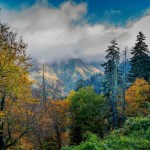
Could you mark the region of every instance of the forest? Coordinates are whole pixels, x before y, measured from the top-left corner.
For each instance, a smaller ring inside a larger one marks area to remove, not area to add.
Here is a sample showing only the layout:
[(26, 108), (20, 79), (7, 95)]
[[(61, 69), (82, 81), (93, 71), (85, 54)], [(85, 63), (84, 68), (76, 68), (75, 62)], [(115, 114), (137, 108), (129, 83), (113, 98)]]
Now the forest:
[[(7, 24), (0, 22), (0, 150), (83, 150), (150, 150), (150, 52), (146, 43), (146, 36), (140, 30), (137, 34), (133, 49), (123, 49), (123, 57), (121, 57), (120, 50), (116, 39), (112, 39), (106, 53), (105, 62), (101, 64), (104, 68), (104, 72), (102, 84), (102, 89), (100, 94), (96, 93), (91, 86), (88, 86), (81, 78), (76, 84), (76, 89), (71, 91), (67, 97), (59, 99), (55, 99), (47, 98), (45, 94), (44, 77), (43, 78), (42, 96), (38, 96), (32, 89), (32, 85), (35, 81), (30, 79), (30, 72), (33, 64), (31, 63), (32, 56), (28, 55), (27, 50), (27, 45)], [(128, 71), (128, 61), (130, 65), (130, 69)], [(130, 54), (130, 59), (127, 55)]]

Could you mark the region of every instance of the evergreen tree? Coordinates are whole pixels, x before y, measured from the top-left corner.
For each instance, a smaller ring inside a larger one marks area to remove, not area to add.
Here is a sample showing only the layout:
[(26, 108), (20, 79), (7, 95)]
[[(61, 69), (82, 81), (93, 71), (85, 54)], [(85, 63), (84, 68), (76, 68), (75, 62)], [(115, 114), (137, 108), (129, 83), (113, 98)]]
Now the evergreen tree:
[(86, 85), (86, 81), (85, 80), (81, 78), (82, 79), (79, 79), (76, 83), (75, 87), (75, 91), (77, 91), (83, 87), (87, 86)]
[(129, 81), (131, 82), (135, 81), (136, 78), (144, 78), (145, 80), (150, 82), (150, 59), (148, 47), (145, 42), (144, 42), (146, 38), (144, 34), (142, 32), (138, 32), (140, 33), (137, 36), (137, 41), (136, 39), (137, 43), (136, 42), (135, 46), (131, 51), (132, 57), (130, 62), (131, 66), (131, 69), (129, 75)]
[(117, 104), (118, 90), (119, 74), (119, 63), (120, 57), (119, 48), (117, 43), (115, 39), (111, 41), (111, 46), (108, 46), (108, 50), (106, 50), (107, 54), (105, 58), (106, 58), (107, 62), (103, 64), (105, 71), (105, 76), (104, 89), (104, 93), (107, 97), (109, 101), (111, 110), (112, 111), (113, 125), (114, 129), (117, 125)]

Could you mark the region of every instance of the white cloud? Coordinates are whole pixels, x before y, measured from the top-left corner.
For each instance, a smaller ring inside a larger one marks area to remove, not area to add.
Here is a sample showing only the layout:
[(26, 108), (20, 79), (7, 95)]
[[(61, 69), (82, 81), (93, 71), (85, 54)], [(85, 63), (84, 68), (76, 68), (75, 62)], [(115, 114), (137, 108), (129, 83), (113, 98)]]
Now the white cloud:
[(134, 22), (129, 22), (126, 27), (116, 27), (108, 25), (102, 24), (96, 24), (92, 25), (84, 21), (84, 16), (87, 10), (87, 5), (84, 3), (77, 4), (70, 2), (66, 2), (62, 4), (57, 8), (47, 5), (45, 0), (44, 5), (39, 2), (33, 6), (29, 8), (24, 8), (19, 11), (11, 10), (5, 9), (7, 8), (2, 8), (2, 20), (9, 23), (19, 34), (23, 36), (24, 41), (28, 44), (28, 52), (34, 57), (41, 61), (47, 61), (51, 62), (63, 59), (70, 58), (77, 58), (77, 57), (85, 59), (89, 61), (99, 61), (104, 60), (105, 52), (110, 42), (115, 37), (120, 44), (119, 45), (122, 49), (127, 45), (130, 47), (134, 45), (136, 38), (136, 36), (139, 31), (143, 31), (147, 37), (147, 43), (150, 43), (150, 32), (149, 28), (150, 20), (150, 13), (147, 12), (141, 19)]

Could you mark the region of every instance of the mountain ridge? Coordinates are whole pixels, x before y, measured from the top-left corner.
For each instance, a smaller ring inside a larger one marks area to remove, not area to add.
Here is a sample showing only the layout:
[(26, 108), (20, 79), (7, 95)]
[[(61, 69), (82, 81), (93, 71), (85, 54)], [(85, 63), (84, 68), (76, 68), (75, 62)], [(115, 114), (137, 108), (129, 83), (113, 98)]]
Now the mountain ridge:
[[(97, 74), (101, 76), (103, 73), (100, 69), (96, 67), (89, 63), (87, 63), (83, 61), (80, 59), (70, 59), (67, 61), (63, 61), (59, 63), (48, 64), (44, 65), (44, 75), (45, 81), (46, 95), (53, 98), (53, 95), (59, 95), (55, 97), (57, 98), (65, 96), (69, 93), (70, 90), (75, 90), (75, 86), (76, 82), (80, 79), (89, 80), (93, 75)], [(33, 88), (37, 90), (38, 88), (38, 90), (42, 89), (42, 87), (43, 81), (42, 83), (43, 77), (42, 79), (43, 74), (42, 65), (36, 62), (34, 62), (34, 66), (37, 67), (29, 74), (31, 75), (31, 79), (35, 81)], [(33, 71), (36, 70), (38, 71)]]

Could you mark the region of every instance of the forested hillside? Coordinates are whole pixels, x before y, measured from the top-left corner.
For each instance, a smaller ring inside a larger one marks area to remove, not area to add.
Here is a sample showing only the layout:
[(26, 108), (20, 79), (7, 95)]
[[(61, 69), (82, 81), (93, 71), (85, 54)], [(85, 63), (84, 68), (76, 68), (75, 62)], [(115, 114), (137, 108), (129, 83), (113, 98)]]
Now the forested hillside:
[[(103, 72), (97, 67), (96, 67), (89, 63), (85, 63), (85, 62), (79, 59), (71, 59), (57, 63), (49, 64), (44, 64), (44, 66), (40, 63), (39, 63), (36, 61), (32, 61), (33, 63), (32, 71), (30, 73), (32, 80), (36, 81), (35, 82), (34, 86), (33, 84), (33, 89), (36, 90), (41, 91), (42, 85), (43, 71), (43, 67), (44, 67), (45, 85), (46, 93), (47, 97), (52, 98), (59, 98), (64, 97), (68, 95), (70, 90), (75, 90), (76, 84), (77, 81), (81, 79), (86, 80), (84, 81), (88, 84), (97, 86), (96, 83), (94, 83), (95, 80), (99, 80), (96, 82), (100, 82), (101, 79), (100, 79), (103, 74)], [(96, 88), (97, 91), (100, 91), (100, 85), (101, 87), (100, 83), (97, 84), (99, 84)], [(100, 68), (100, 65), (101, 64), (97, 63), (99, 66)]]

